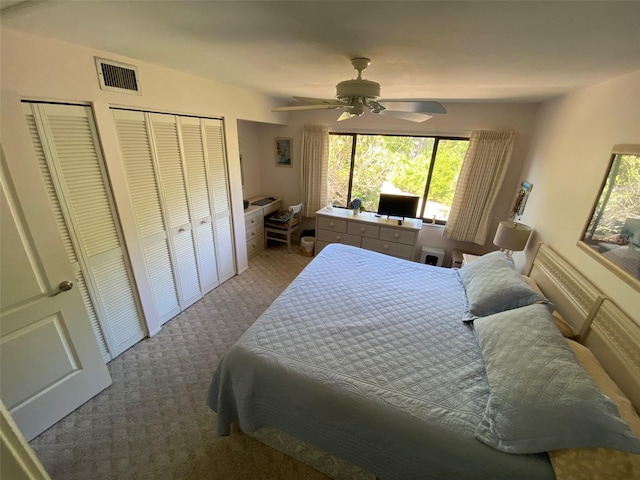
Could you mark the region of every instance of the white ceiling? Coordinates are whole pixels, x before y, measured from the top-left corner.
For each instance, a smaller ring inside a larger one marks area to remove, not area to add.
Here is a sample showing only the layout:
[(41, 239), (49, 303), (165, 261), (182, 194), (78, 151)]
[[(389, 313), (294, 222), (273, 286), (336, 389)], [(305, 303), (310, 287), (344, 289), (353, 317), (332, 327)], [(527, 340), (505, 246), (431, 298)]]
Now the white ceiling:
[(381, 83), (383, 98), (489, 101), (539, 101), (640, 69), (640, 1), (562, 1), (443, 2), (421, 1), (292, 1), (107, 1), (103, 0), (30, 2), (2, 1), (2, 27), (31, 33), (104, 50), (287, 99), (294, 95), (325, 98), (334, 97), (337, 82), (355, 77), (349, 59), (359, 55), (373, 59), (365, 77)]

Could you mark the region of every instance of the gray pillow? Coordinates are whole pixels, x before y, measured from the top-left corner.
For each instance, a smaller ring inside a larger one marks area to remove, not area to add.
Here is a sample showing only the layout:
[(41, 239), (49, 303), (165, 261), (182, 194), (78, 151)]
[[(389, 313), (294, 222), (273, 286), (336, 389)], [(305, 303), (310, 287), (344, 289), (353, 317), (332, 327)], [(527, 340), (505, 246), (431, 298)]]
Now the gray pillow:
[(592, 382), (553, 323), (550, 313), (544, 305), (531, 305), (474, 320), (474, 331), (482, 353), (490, 391), (488, 403), (482, 420), (475, 431), (476, 438), (497, 450), (516, 454), (536, 453), (559, 449), (600, 447), (640, 454), (640, 441), (620, 418), (616, 406)]
[(552, 307), (549, 301), (541, 294), (532, 289), (515, 269), (511, 260), (507, 258), (505, 254), (499, 251), (495, 251), (484, 255), (458, 270), (459, 275), (466, 292), (468, 305), (468, 311), (462, 319), (466, 321), (534, 303), (545, 303)]

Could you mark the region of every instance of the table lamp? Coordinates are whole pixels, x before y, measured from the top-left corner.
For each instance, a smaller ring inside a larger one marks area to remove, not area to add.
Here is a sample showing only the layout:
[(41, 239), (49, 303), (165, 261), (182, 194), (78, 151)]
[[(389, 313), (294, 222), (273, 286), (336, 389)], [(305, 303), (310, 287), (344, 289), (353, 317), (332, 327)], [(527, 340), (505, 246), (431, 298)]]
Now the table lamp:
[(495, 246), (500, 247), (501, 251), (505, 252), (507, 257), (512, 258), (512, 252), (523, 250), (532, 232), (532, 228), (524, 224), (511, 221), (501, 221), (496, 232), (493, 242)]

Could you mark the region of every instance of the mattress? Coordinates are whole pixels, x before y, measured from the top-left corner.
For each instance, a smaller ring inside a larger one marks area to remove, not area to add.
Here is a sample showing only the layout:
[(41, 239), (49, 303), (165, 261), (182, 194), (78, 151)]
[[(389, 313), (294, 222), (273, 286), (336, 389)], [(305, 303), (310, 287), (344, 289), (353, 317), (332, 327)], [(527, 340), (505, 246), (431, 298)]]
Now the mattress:
[(409, 262), (355, 247), (333, 244), (326, 246), (225, 355), (214, 374), (207, 403), (218, 415), (218, 434), (228, 435), (231, 422), (237, 422), (243, 431), (250, 433), (262, 427), (273, 427), (368, 470), (383, 479), (514, 479), (554, 479), (554, 475), (547, 454), (514, 455), (496, 451), (474, 438), (474, 432), (484, 413), (489, 394), (483, 360), (470, 325), (461, 321), (466, 308), (466, 293), (455, 270)]

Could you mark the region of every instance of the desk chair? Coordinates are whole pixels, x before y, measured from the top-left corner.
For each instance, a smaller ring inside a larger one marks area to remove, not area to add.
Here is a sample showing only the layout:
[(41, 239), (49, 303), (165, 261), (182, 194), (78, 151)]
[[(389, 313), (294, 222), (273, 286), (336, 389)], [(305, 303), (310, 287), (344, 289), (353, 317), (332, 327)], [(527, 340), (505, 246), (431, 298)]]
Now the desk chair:
[(273, 216), (265, 219), (264, 228), (265, 249), (269, 240), (286, 243), (290, 253), (291, 250), (291, 234), (297, 230), (300, 224), (302, 215), (303, 205), (301, 202), (300, 204), (289, 207), (287, 212), (279, 212)]

